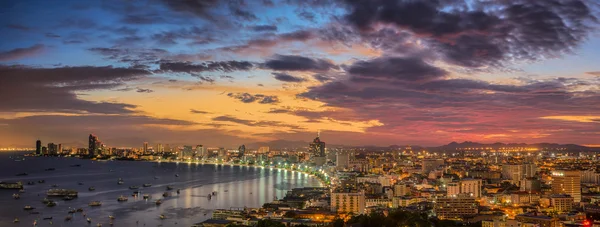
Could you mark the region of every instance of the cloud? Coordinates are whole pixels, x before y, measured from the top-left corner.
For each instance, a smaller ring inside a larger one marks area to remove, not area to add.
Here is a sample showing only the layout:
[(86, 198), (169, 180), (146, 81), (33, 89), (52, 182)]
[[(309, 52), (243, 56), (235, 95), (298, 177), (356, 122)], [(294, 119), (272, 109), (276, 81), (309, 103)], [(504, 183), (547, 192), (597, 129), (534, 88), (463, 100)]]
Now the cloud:
[(0, 52), (0, 61), (12, 61), (30, 57), (39, 55), (40, 54), (44, 52), (46, 48), (43, 44), (36, 44), (34, 45), (29, 47), (23, 48), (16, 48), (8, 51), (2, 52)]
[(247, 120), (225, 115), (226, 116), (220, 116), (212, 118), (213, 121), (229, 122), (248, 126), (255, 127), (284, 127), (292, 129), (303, 129), (300, 127), (295, 125), (287, 124), (275, 121), (261, 121)]
[(423, 81), (439, 79), (444, 77), (447, 73), (446, 71), (430, 65), (420, 59), (414, 58), (385, 57), (378, 58), (366, 61), (357, 61), (348, 68), (347, 72), (352, 75), (354, 80), (361, 80), (384, 79), (406, 81)]
[(9, 24), (5, 26), (8, 28), (18, 30), (25, 31), (29, 31), (33, 29), (31, 27), (19, 24)]
[(164, 72), (185, 73), (193, 74), (195, 73), (220, 71), (221, 72), (247, 71), (253, 68), (253, 63), (246, 61), (211, 61), (198, 64), (194, 64), (190, 62), (162, 62), (159, 64), (160, 70)]
[(276, 55), (267, 61), (261, 66), (267, 69), (282, 71), (326, 71), (337, 67), (334, 64), (327, 60), (323, 59), (313, 59), (301, 56), (291, 55)]
[(253, 103), (257, 101), (261, 104), (272, 104), (279, 103), (279, 100), (277, 96), (269, 96), (261, 94), (253, 94), (255, 95), (248, 93), (228, 93), (227, 96), (237, 99), (242, 102), (247, 103)]
[(596, 76), (600, 76), (600, 71), (594, 71), (590, 72), (586, 72), (586, 74)]
[(136, 91), (136, 92), (141, 93), (150, 93), (154, 92), (154, 90), (148, 89), (138, 88)]
[(197, 114), (209, 114), (210, 112), (193, 109), (190, 109), (190, 113)]
[(316, 80), (320, 82), (326, 82), (331, 80), (331, 78), (325, 75), (321, 74), (315, 74), (314, 73), (313, 78)]
[(250, 30), (257, 32), (274, 32), (278, 30), (278, 27), (274, 25), (255, 25), (250, 27)]
[(307, 80), (305, 79), (300, 77), (296, 77), (285, 73), (277, 73), (273, 72), (274, 78), (280, 81), (286, 82), (297, 83), (303, 82)]
[(279, 34), (271, 37), (252, 39), (248, 41), (243, 45), (229, 46), (221, 48), (219, 50), (232, 52), (237, 53), (253, 53), (258, 52), (265, 51), (266, 48), (270, 48), (275, 46), (279, 44), (283, 44), (293, 42), (304, 42), (313, 38), (315, 38), (315, 34), (313, 32), (306, 30), (300, 30), (292, 32)]
[(95, 90), (110, 89), (122, 86), (125, 82), (139, 79), (151, 74), (146, 70), (130, 68), (117, 68), (110, 66), (91, 66), (44, 68), (36, 68), (20, 66), (0, 66), (0, 86), (0, 106), (0, 111), (9, 112), (48, 112), (111, 113), (132, 113), (135, 105), (121, 103), (88, 101), (78, 98), (77, 93), (85, 91)]

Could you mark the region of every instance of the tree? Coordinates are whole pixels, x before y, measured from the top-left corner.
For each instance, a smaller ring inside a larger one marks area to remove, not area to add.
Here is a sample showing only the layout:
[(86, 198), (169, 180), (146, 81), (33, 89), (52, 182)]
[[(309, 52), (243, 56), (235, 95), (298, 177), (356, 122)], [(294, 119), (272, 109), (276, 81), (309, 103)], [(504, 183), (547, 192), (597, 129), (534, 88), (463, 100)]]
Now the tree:
[(264, 220), (259, 220), (256, 227), (286, 227), (284, 223), (274, 221), (270, 219), (262, 219)]

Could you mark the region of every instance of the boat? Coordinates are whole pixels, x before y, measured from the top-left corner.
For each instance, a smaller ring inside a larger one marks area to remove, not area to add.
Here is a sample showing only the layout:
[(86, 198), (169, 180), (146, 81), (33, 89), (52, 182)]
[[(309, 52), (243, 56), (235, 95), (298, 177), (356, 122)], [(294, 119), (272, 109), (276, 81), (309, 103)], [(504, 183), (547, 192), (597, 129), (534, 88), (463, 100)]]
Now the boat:
[(217, 191), (213, 191), (212, 194), (213, 196), (217, 195)]
[(13, 193), (13, 198), (16, 199), (20, 199), (20, 194), (16, 193), (14, 195)]
[(103, 204), (99, 201), (93, 201), (89, 203), (89, 206), (93, 207), (100, 206)]
[(72, 216), (66, 216), (65, 219), (65, 221), (70, 221), (72, 218)]
[(122, 195), (118, 197), (117, 201), (122, 202), (128, 201), (128, 198)]
[(45, 183), (45, 180), (38, 180), (38, 183)]
[(51, 220), (54, 218), (52, 217), (44, 217), (43, 220)]
[(53, 184), (53, 185), (50, 186), (53, 187), (55, 188), (59, 186), (57, 184)]
[(0, 189), (23, 189), (23, 186), (21, 182), (6, 182), (0, 181)]
[(71, 165), (71, 167), (81, 167), (81, 165), (79, 164), (73, 164), (75, 165)]
[(174, 187), (170, 185), (169, 185), (165, 188), (168, 190), (172, 190)]
[(90, 191), (94, 191), (95, 189), (95, 187), (89, 187), (88, 190)]
[(166, 216), (163, 214), (161, 214), (160, 217), (160, 219), (166, 219)]
[(36, 211), (32, 211), (28, 213), (34, 215), (40, 214), (41, 213)]
[(179, 174), (175, 174), (175, 177), (179, 177)]
[(109, 214), (109, 219), (113, 220), (114, 218), (114, 216), (110, 215)]
[(74, 199), (74, 197), (68, 196), (67, 196), (62, 199), (65, 201), (69, 201)]
[(25, 172), (23, 173), (19, 173), (14, 176), (26, 176), (29, 174)]
[(150, 195), (146, 194), (144, 194), (143, 197), (143, 199), (149, 199), (150, 197)]
[(52, 196), (63, 197), (68, 196), (72, 197), (76, 197), (78, 196), (78, 192), (76, 190), (62, 189), (49, 189), (46, 193), (47, 196)]
[(49, 168), (45, 169), (45, 171), (53, 171), (56, 169), (54, 168)]
[(179, 194), (180, 194), (180, 189), (177, 189), (176, 193)]
[(77, 212), (77, 210), (76, 209), (72, 209), (67, 212), (70, 214), (72, 214)]
[(167, 197), (171, 195), (170, 194), (169, 192), (164, 192), (163, 195), (163, 197)]
[(27, 185), (35, 185), (35, 182), (34, 181), (31, 181), (27, 182)]
[(161, 199), (157, 199), (159, 200), (156, 200), (155, 204), (158, 205), (162, 204), (162, 200)]
[(53, 207), (57, 205), (57, 203), (51, 200), (47, 203), (46, 202), (46, 206), (49, 207)]
[(134, 190), (134, 189), (138, 189), (140, 187), (138, 186), (129, 186), (129, 189)]
[(124, 181), (120, 180), (116, 183), (119, 185), (125, 184), (124, 183)]
[(18, 223), (19, 221), (18, 217), (17, 219), (16, 217), (13, 221), (13, 223)]
[(36, 208), (28, 205), (23, 208), (23, 209), (29, 211), (27, 210), (32, 210)]
[(100, 223), (99, 223), (95, 226), (100, 227), (103, 225)]
[(78, 185), (84, 185), (84, 183), (80, 182), (78, 182)]
[(78, 212), (83, 212), (83, 208), (79, 208), (75, 211)]
[(23, 189), (21, 189), (20, 188), (19, 193), (25, 193), (25, 190)]
[(86, 221), (89, 223), (91, 223), (91, 218), (87, 218)]
[(153, 185), (148, 183), (147, 184), (143, 184), (143, 187), (150, 187)]

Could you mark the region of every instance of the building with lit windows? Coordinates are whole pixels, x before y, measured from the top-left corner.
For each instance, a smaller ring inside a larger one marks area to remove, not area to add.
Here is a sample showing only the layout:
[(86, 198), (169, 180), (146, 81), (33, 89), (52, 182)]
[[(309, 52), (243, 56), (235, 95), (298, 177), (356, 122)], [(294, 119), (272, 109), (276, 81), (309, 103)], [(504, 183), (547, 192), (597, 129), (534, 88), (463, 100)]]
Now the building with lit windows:
[(574, 198), (569, 195), (552, 195), (550, 198), (550, 204), (555, 211), (559, 213), (566, 212), (568, 212), (572, 210), (574, 201)]
[(481, 197), (481, 193), (482, 181), (483, 180), (479, 179), (464, 178), (457, 182), (452, 182), (447, 184), (447, 196), (455, 196), (459, 194), (466, 194), (473, 197), (477, 198)]
[(365, 193), (362, 191), (358, 192), (331, 192), (331, 211), (339, 213), (365, 214), (365, 208), (366, 204), (365, 199)]
[(478, 209), (479, 203), (477, 202), (475, 197), (465, 194), (459, 194), (455, 196), (439, 198), (437, 200), (434, 207), (434, 211), (438, 218), (444, 220), (444, 219), (461, 220), (466, 217), (473, 216), (478, 214)]
[(430, 172), (438, 168), (439, 167), (444, 165), (444, 160), (442, 159), (424, 159), (422, 162), (422, 171), (424, 174), (428, 174)]
[(557, 170), (552, 172), (552, 194), (565, 194), (570, 195), (573, 199), (575, 203), (579, 203), (581, 200), (581, 178), (580, 171), (572, 170)]

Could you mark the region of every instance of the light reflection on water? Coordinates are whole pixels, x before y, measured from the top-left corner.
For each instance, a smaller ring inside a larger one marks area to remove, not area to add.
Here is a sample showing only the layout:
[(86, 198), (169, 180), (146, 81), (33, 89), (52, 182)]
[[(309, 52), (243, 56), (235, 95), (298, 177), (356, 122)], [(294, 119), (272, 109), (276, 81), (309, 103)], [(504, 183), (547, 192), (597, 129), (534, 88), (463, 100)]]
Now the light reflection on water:
[[(98, 223), (109, 224), (109, 215), (115, 216), (114, 226), (133, 226), (146, 224), (146, 226), (187, 226), (210, 218), (212, 209), (238, 207), (260, 207), (265, 203), (284, 196), (287, 190), (297, 187), (312, 187), (320, 185), (318, 180), (299, 172), (242, 166), (177, 163), (159, 163), (116, 161), (99, 162), (70, 158), (28, 158), (24, 161), (16, 162), (8, 158), (8, 154), (0, 154), (0, 181), (20, 180), (24, 182), (46, 179), (46, 184), (25, 185), (26, 191), (18, 201), (11, 198), (16, 191), (0, 189), (0, 226), (31, 226), (34, 220), (38, 219), (38, 226), (49, 226), (49, 222), (41, 218), (53, 216), (53, 226), (83, 226), (87, 224), (80, 213), (76, 213), (70, 222), (63, 221), (69, 209), (82, 207), (94, 226)], [(79, 198), (71, 201), (63, 201), (57, 198), (58, 205), (51, 208), (45, 207), (40, 201), (45, 197), (44, 193), (53, 183), (60, 187), (79, 190)], [(127, 188), (133, 185), (139, 185), (142, 194), (148, 194), (152, 196), (148, 201), (130, 196), (133, 191)], [(181, 189), (181, 194), (177, 195), (174, 188), (171, 192), (173, 196), (165, 198), (161, 197), (168, 184)], [(36, 207), (40, 215), (32, 215), (22, 209), (26, 204)], [(103, 201), (102, 207), (91, 208), (86, 205), (93, 200)], [(116, 200), (119, 195), (129, 196), (128, 202), (120, 202)], [(29, 176), (17, 177), (14, 174), (28, 171)], [(218, 194), (209, 201), (206, 196), (214, 191)], [(120, 176), (126, 182), (122, 185), (115, 184)], [(158, 206), (153, 202), (157, 199), (163, 199), (162, 205)], [(22, 221), (18, 224), (11, 223), (16, 216)], [(145, 183), (151, 183), (153, 187), (145, 188), (140, 186)], [(168, 219), (162, 220), (158, 217), (163, 213)], [(87, 190), (91, 185), (97, 189), (91, 192)], [(56, 171), (43, 171), (47, 168), (56, 168)], [(81, 167), (69, 167), (75, 164), (81, 164)], [(85, 185), (77, 185), (81, 181)]]

